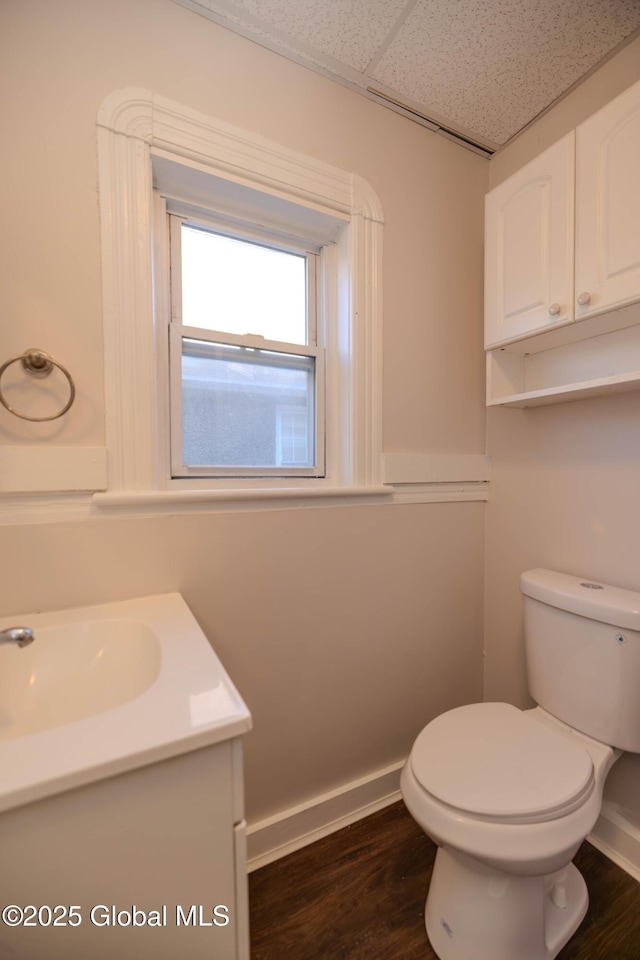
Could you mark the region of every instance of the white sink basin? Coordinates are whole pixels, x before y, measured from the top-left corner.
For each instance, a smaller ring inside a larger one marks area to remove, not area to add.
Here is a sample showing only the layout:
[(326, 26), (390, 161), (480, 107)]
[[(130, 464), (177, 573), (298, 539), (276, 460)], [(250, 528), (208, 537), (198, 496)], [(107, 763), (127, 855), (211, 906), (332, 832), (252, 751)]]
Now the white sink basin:
[(21, 648), (12, 643), (0, 646), (0, 811), (234, 737), (251, 729), (251, 715), (181, 595), (168, 594), (49, 613), (22, 614), (0, 619), (0, 631), (18, 625), (33, 629), (35, 641)]
[(21, 649), (12, 644), (0, 646), (0, 740), (31, 734), (92, 716), (115, 708), (137, 697), (151, 686), (158, 677), (161, 661), (160, 642), (149, 627), (140, 621), (119, 619), (80, 622), (38, 629), (34, 643)]

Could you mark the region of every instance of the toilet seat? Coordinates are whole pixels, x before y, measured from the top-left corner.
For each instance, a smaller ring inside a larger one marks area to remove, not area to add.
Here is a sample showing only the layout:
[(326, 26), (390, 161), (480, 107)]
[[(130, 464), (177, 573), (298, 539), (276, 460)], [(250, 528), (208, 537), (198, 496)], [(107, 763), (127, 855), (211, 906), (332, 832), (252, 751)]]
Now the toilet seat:
[(458, 708), (441, 715), (425, 727), (414, 744), (409, 761), (413, 773), (421, 788), (441, 803), (468, 816), (492, 822), (519, 823), (537, 823), (562, 817), (581, 806), (593, 792), (595, 783), (592, 758), (583, 746), (546, 727), (521, 710), (505, 703), (481, 703)]

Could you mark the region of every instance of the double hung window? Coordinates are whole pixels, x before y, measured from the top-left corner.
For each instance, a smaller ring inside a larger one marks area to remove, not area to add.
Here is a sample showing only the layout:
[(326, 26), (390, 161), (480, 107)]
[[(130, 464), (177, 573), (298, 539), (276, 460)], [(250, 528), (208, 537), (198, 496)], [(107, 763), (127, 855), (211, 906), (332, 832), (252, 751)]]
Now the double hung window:
[(101, 106), (97, 122), (101, 212), (108, 465), (107, 489), (93, 498), (100, 507), (198, 510), (239, 501), (252, 506), (268, 501), (320, 503), (388, 494), (381, 482), (382, 212), (376, 193), (358, 174), (340, 169), (140, 88), (112, 92)]
[(256, 230), (235, 229), (173, 213), (169, 215), (171, 258), (170, 387), (171, 399), (171, 465), (173, 477), (255, 477), (284, 476), (319, 477), (324, 475), (325, 426), (324, 403), (324, 354), (317, 304), (317, 279), (320, 248)]

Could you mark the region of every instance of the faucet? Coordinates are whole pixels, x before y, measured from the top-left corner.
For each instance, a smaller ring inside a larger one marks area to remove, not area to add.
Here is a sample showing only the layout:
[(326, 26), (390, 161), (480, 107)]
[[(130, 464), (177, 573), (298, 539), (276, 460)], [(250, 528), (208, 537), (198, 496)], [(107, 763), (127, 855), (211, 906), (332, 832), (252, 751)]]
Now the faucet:
[(21, 648), (33, 642), (34, 638), (33, 632), (30, 628), (21, 626), (10, 628), (0, 631), (0, 644), (11, 643), (15, 643)]

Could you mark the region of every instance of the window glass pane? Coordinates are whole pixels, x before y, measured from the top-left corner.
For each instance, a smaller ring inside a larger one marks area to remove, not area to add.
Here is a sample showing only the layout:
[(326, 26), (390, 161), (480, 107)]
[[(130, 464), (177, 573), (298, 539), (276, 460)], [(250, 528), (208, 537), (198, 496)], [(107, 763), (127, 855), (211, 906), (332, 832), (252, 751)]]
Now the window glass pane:
[(314, 467), (315, 433), (315, 358), (306, 356), (297, 356), (251, 348), (232, 346), (182, 338), (182, 408), (184, 464), (190, 466), (260, 467), (284, 465), (302, 467)]
[(303, 344), (307, 342), (306, 303), (306, 257), (212, 233), (182, 224), (181, 231), (182, 261), (182, 320), (185, 325), (241, 335), (256, 334), (271, 340)]

